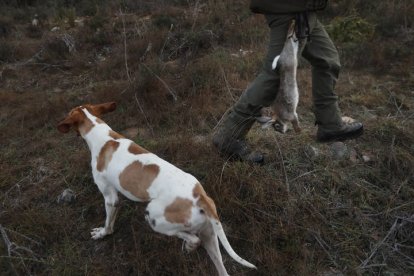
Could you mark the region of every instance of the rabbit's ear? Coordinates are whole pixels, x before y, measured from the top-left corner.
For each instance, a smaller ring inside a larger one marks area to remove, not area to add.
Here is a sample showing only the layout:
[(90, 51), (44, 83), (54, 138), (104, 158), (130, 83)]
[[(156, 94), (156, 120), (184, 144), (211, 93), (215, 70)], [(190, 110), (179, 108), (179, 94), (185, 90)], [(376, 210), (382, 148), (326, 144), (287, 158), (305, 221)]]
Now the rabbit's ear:
[(289, 38), (295, 36), (295, 20), (291, 20), (293, 21), (291, 22), (288, 30), (287, 38)]

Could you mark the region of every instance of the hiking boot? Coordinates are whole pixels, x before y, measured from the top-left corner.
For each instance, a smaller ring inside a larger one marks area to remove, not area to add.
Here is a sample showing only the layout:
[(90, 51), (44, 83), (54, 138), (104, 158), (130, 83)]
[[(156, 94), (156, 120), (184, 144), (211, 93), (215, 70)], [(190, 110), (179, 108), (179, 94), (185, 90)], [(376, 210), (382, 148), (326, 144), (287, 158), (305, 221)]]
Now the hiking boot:
[(213, 143), (216, 148), (220, 151), (220, 153), (228, 156), (232, 159), (235, 159), (248, 162), (254, 164), (262, 164), (264, 161), (264, 156), (261, 152), (254, 151), (249, 147), (245, 140), (234, 140), (223, 143), (220, 138), (215, 136), (213, 139)]
[(316, 136), (318, 142), (342, 141), (349, 139), (353, 139), (358, 137), (362, 135), (363, 133), (363, 124), (359, 122), (354, 122), (350, 123), (343, 123), (341, 127), (339, 129), (335, 130), (331, 130), (325, 129), (321, 126), (318, 127), (317, 135)]
[(224, 114), (222, 119), (218, 124), (212, 138), (213, 145), (223, 154), (232, 158), (258, 164), (263, 163), (264, 158), (262, 153), (252, 151), (245, 141), (245, 137), (248, 132), (256, 120), (256, 118), (252, 116), (245, 116), (236, 112), (232, 108)]

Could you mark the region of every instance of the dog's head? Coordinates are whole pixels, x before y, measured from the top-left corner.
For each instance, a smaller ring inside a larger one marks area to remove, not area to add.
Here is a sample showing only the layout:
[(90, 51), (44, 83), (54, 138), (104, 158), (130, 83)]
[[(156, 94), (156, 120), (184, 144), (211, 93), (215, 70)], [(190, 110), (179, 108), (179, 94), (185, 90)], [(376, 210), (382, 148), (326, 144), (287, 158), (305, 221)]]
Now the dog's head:
[(100, 118), (104, 114), (114, 111), (116, 108), (116, 102), (107, 102), (109, 103), (97, 104), (98, 105), (87, 104), (73, 108), (66, 117), (65, 119), (58, 123), (57, 127), (60, 132), (64, 133), (68, 133), (72, 127), (78, 134), (84, 134), (88, 132), (94, 125), (94, 124), (87, 116), (84, 111), (85, 108), (90, 114), (96, 117)]

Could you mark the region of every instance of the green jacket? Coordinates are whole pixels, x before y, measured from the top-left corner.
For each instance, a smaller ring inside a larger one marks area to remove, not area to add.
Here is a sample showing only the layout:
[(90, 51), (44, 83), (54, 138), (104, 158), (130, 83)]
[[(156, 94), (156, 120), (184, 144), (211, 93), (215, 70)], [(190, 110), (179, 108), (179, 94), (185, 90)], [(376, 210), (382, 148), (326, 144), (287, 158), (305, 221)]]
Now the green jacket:
[(306, 11), (312, 11), (321, 10), (325, 8), (328, 0), (268, 0), (251, 0), (250, 4), (250, 8), (254, 13), (273, 14), (281, 14), (294, 13)]

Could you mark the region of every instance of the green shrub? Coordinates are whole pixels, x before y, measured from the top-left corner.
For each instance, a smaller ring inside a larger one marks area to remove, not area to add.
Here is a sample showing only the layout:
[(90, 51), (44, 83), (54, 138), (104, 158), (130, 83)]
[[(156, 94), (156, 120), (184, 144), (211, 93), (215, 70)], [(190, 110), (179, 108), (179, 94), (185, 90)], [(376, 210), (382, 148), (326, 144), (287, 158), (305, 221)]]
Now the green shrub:
[(8, 37), (11, 33), (13, 29), (13, 25), (10, 20), (9, 18), (5, 17), (0, 17), (0, 38), (4, 37)]
[(92, 28), (94, 30), (96, 30), (103, 27), (108, 21), (108, 17), (106, 13), (101, 9), (98, 9), (96, 13), (91, 19), (88, 23), (88, 26)]
[(375, 30), (375, 26), (364, 19), (353, 13), (352, 15), (344, 17), (338, 17), (334, 18), (331, 22), (326, 28), (330, 35), (336, 42), (343, 43), (353, 42), (354, 43), (360, 43), (368, 40), (372, 38), (374, 34)]

